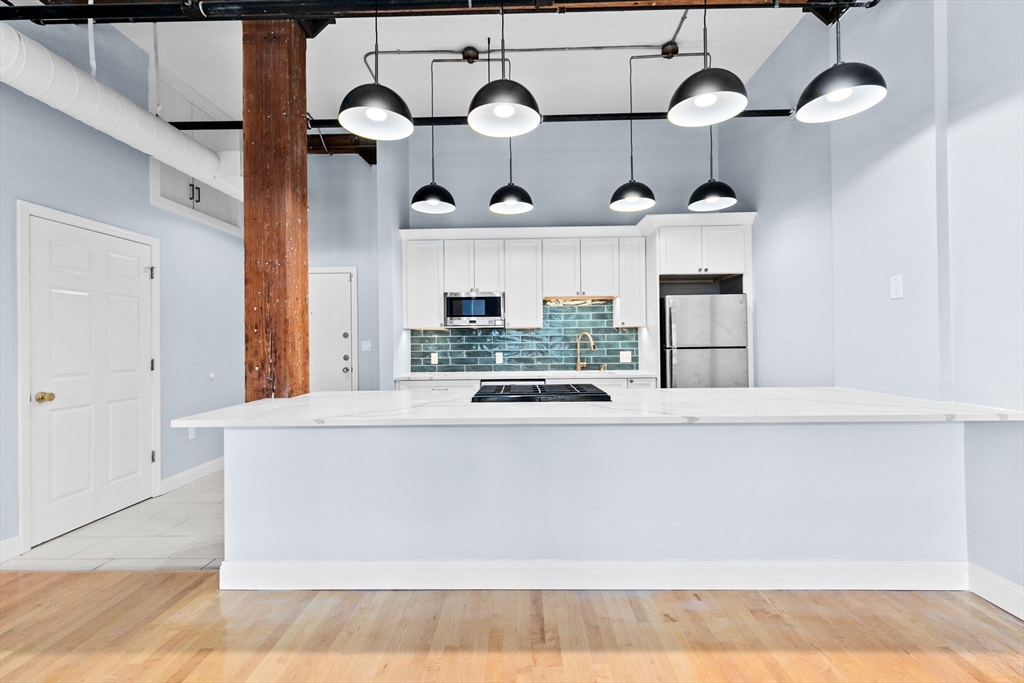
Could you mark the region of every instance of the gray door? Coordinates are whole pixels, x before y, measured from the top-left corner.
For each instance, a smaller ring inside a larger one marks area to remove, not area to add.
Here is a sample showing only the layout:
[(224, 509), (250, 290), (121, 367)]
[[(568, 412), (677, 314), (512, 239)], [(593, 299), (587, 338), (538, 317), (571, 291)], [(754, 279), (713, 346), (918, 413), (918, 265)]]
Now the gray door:
[(664, 333), (664, 348), (747, 347), (747, 321), (746, 298), (744, 294), (732, 295), (690, 295), (670, 296), (662, 298)]
[(703, 349), (671, 349), (663, 351), (663, 373), (666, 388), (727, 388), (748, 386), (748, 353), (746, 348), (705, 348)]

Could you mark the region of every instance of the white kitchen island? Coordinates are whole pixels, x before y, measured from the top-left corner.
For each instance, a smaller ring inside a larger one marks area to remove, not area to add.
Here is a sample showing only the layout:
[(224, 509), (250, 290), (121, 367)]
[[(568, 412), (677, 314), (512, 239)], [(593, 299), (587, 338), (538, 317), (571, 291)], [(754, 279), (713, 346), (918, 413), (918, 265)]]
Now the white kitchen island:
[(1010, 430), (1010, 439), (981, 439), (984, 444), (1014, 444), (1024, 413), (834, 388), (690, 390), (634, 389), (613, 393), (611, 403), (471, 404), (472, 391), (417, 391), (314, 394), (291, 399), (269, 399), (175, 420), (172, 427), (225, 428), (225, 560), (220, 571), (222, 589), (556, 588), (635, 589), (758, 588), (868, 588), (965, 589), (969, 578), (965, 481), (965, 429)]

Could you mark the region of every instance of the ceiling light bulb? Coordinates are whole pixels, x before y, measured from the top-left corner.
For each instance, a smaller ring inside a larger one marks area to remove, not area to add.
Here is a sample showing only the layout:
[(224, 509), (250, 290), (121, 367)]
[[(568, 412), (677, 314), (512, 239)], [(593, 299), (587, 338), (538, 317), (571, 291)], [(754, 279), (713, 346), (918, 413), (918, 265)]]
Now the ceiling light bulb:
[(713, 93), (706, 93), (695, 98), (694, 105), (700, 108), (706, 108), (716, 103), (718, 99), (717, 95)]
[(721, 198), (717, 195), (710, 195), (705, 198), (706, 203), (712, 204), (717, 203), (720, 199)]
[(439, 204), (439, 200), (435, 197), (431, 197), (426, 200), (426, 203), (432, 206)]
[(511, 206), (516, 204), (517, 202), (516, 198), (512, 197), (511, 197), (504, 199), (504, 204)]
[(494, 115), (500, 118), (510, 118), (515, 112), (515, 108), (511, 104), (504, 103), (494, 106)]
[(385, 120), (387, 117), (387, 112), (381, 109), (374, 107), (370, 107), (365, 110), (366, 117), (374, 121), (380, 122)]
[(635, 194), (630, 194), (625, 197), (625, 201), (632, 203), (638, 201), (639, 197), (639, 195)]
[(840, 102), (850, 97), (853, 91), (852, 88), (843, 88), (829, 93), (825, 98), (830, 102)]

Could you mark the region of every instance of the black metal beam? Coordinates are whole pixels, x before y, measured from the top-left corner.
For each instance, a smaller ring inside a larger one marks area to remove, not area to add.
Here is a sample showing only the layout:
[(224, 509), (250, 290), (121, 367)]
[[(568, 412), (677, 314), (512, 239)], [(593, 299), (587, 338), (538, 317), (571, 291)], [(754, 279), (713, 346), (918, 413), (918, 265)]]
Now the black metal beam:
[[(371, 16), (378, 5), (380, 16), (476, 14), (498, 11), (501, 0), (473, 0), (472, 5), (465, 0), (185, 0), (181, 2), (155, 2), (0, 6), (0, 21), (28, 20), (40, 23), (79, 23), (91, 19), (99, 23), (213, 21), (293, 19), (300, 20)], [(666, 2), (641, 2), (626, 4), (621, 0), (557, 0), (557, 4), (532, 0), (504, 0), (505, 10), (510, 13), (535, 13), (682, 9), (701, 6)], [(733, 0), (722, 4), (714, 3), (713, 9), (788, 8), (820, 8), (829, 10), (871, 6), (876, 0), (778, 0), (774, 3), (763, 0)]]
[[(543, 117), (544, 123), (619, 121), (636, 120), (662, 120), (667, 118), (665, 112), (630, 113), (580, 114), (548, 115)], [(179, 130), (187, 131), (204, 130), (242, 130), (242, 121), (180, 121), (169, 123)], [(449, 117), (418, 117), (413, 119), (415, 126), (441, 126), (466, 125), (466, 116), (451, 116)], [(789, 118), (794, 114), (792, 109), (749, 109), (738, 114), (736, 118)], [(341, 127), (336, 119), (313, 119), (309, 121), (310, 128), (336, 129)]]

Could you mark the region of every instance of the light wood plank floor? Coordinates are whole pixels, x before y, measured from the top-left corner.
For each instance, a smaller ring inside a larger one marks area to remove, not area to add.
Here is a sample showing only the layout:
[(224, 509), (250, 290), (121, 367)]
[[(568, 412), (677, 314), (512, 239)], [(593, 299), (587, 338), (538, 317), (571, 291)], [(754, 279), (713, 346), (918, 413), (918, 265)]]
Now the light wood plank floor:
[(1024, 677), (1024, 624), (967, 592), (728, 592), (724, 591), (632, 592), (569, 591), (219, 592), (215, 572), (32, 573), (0, 572), (0, 681), (24, 681), (884, 681), (1021, 681)]

